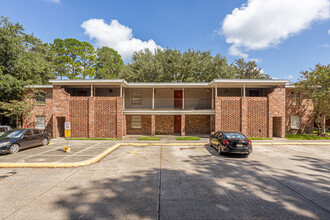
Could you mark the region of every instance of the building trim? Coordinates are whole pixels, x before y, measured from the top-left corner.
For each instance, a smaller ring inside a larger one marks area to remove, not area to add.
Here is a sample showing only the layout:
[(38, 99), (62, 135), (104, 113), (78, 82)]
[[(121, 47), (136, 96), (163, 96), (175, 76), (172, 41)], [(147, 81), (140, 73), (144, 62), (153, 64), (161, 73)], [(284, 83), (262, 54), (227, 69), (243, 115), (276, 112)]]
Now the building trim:
[(215, 110), (148, 110), (150, 109), (143, 110), (140, 109), (136, 110), (123, 110), (123, 114), (126, 115), (213, 115), (215, 114)]

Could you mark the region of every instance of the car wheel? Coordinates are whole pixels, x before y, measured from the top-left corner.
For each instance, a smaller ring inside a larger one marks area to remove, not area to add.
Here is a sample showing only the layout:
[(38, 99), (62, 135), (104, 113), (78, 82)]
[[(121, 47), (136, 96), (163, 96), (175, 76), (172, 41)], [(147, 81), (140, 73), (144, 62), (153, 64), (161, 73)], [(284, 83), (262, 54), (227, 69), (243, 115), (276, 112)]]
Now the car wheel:
[(43, 147), (44, 146), (49, 144), (49, 142), (48, 138), (44, 138), (42, 142)]
[(248, 153), (246, 154), (242, 155), (246, 158), (248, 157), (250, 153)]
[(209, 139), (209, 143), (211, 147), (213, 147), (211, 139)]
[(12, 145), (11, 145), (9, 149), (9, 153), (12, 154), (16, 153), (20, 150), (20, 146), (18, 144), (14, 144)]

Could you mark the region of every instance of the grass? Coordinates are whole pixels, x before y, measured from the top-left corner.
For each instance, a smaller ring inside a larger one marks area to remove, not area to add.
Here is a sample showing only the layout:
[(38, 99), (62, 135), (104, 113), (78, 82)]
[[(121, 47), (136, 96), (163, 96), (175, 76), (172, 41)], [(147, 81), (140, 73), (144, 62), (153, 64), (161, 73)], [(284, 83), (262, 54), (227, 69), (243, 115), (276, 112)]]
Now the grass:
[(321, 137), (316, 135), (308, 134), (287, 134), (285, 137), (290, 140), (330, 140), (330, 137)]
[(159, 137), (141, 137), (137, 138), (137, 140), (161, 140), (161, 138)]
[[(314, 128), (313, 134), (317, 134), (317, 131), (319, 130), (315, 129)], [(329, 135), (330, 135), (330, 130), (326, 130), (326, 134)]]
[(200, 140), (200, 138), (199, 137), (191, 136), (186, 136), (184, 137), (176, 137), (176, 140)]
[(123, 140), (120, 138), (69, 138), (69, 140)]
[(247, 139), (252, 140), (274, 140), (271, 138), (266, 138), (254, 137), (250, 137)]

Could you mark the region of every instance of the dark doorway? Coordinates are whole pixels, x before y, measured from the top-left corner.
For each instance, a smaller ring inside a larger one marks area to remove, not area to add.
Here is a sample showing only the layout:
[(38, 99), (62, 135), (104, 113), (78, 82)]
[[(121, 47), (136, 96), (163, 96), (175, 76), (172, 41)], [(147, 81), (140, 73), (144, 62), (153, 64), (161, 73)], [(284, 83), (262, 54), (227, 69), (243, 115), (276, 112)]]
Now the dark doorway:
[(174, 118), (174, 133), (181, 133), (181, 115), (175, 115)]
[(174, 108), (177, 109), (182, 109), (182, 98), (183, 94), (182, 90), (174, 90)]
[(65, 136), (64, 133), (64, 129), (65, 117), (57, 117), (57, 125), (59, 137), (63, 137)]
[(252, 97), (259, 97), (260, 95), (260, 91), (258, 90), (249, 90), (249, 96)]
[(282, 117), (273, 117), (273, 137), (281, 137), (282, 135)]

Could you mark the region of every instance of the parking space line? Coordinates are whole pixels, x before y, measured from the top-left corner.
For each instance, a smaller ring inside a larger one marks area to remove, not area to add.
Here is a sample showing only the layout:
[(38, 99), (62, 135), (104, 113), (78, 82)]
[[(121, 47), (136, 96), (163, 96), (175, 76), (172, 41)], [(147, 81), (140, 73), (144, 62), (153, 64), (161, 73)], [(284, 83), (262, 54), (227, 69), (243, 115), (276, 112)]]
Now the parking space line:
[(209, 157), (213, 162), (215, 162), (214, 157), (213, 159), (212, 155), (208, 154), (205, 150), (200, 147), (197, 148), (200, 149), (204, 154), (205, 155)]
[(136, 152), (131, 150), (129, 150), (131, 153), (136, 155), (146, 160), (149, 160)]

